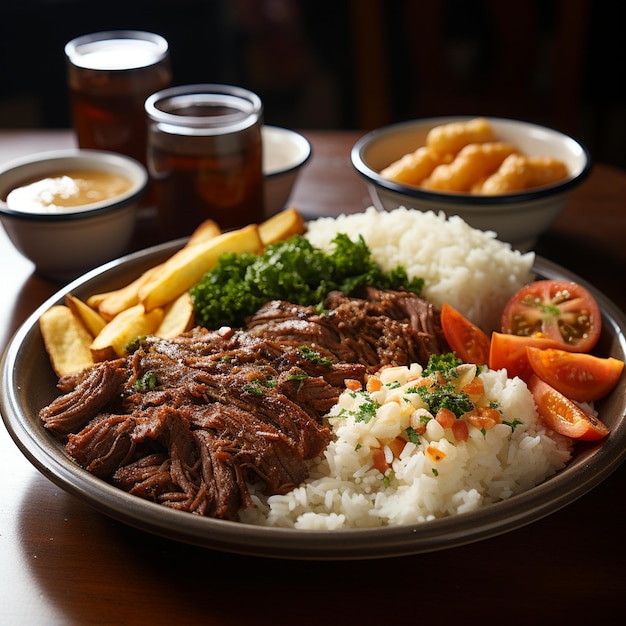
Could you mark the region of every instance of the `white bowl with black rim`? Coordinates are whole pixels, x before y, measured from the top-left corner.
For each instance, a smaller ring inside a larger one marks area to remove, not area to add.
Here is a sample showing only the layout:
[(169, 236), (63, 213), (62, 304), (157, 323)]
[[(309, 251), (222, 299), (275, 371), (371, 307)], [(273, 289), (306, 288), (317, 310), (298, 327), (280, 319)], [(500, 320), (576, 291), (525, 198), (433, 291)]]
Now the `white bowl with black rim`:
[(271, 216), (286, 207), (302, 169), (312, 155), (312, 149), (310, 143), (304, 136), (294, 130), (273, 126), (264, 125), (262, 129), (263, 155), (264, 190), (265, 214)]
[[(127, 252), (135, 228), (137, 204), (147, 189), (148, 175), (145, 167), (132, 158), (115, 153), (95, 150), (70, 149), (36, 154), (0, 165), (0, 220), (10, 239), (19, 252), (34, 263), (37, 273), (60, 282), (70, 280), (103, 263), (116, 258)], [(62, 178), (66, 173), (96, 172), (125, 182), (107, 197), (103, 194), (88, 198), (77, 205), (42, 209), (13, 198), (16, 189), (22, 189), (37, 181)]]
[(476, 229), (495, 231), (500, 239), (511, 243), (516, 247), (524, 250), (532, 248), (539, 236), (547, 230), (565, 208), (569, 195), (590, 173), (592, 164), (589, 152), (584, 145), (569, 135), (541, 125), (519, 120), (491, 117), (486, 117), (498, 141), (509, 142), (527, 156), (548, 156), (564, 161), (570, 174), (557, 183), (507, 194), (489, 196), (464, 193), (448, 193), (431, 191), (416, 186), (397, 183), (382, 176), (380, 172), (393, 162), (425, 145), (428, 132), (434, 127), (453, 122), (469, 120), (476, 116), (451, 116), (447, 117), (418, 119), (386, 126), (367, 133), (356, 142), (351, 152), (351, 160), (355, 170), (366, 180), (374, 205), (380, 210), (391, 210), (400, 206), (422, 210), (443, 211), (447, 216), (458, 215)]

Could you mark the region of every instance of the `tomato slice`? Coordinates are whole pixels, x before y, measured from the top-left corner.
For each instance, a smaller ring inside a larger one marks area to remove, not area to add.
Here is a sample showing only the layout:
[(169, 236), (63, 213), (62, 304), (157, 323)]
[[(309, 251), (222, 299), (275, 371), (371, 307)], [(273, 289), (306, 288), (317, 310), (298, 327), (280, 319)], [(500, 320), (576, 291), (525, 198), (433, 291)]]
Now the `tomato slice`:
[(441, 310), (441, 318), (442, 330), (450, 348), (456, 353), (457, 357), (467, 363), (474, 363), (478, 365), (487, 364), (489, 360), (490, 340), (486, 333), (449, 304), (444, 303)]
[(527, 383), (536, 403), (538, 412), (545, 424), (557, 433), (576, 439), (592, 441), (600, 439), (608, 435), (610, 431), (605, 424), (593, 415), (585, 411), (568, 398), (534, 374)]
[(560, 343), (562, 349), (578, 352), (589, 352), (595, 345), (600, 335), (602, 323), (598, 304), (588, 290), (575, 282), (559, 280), (539, 280), (522, 287), (508, 302), (504, 309), (501, 322), (501, 332), (525, 336), (545, 336)]
[(562, 345), (551, 339), (543, 337), (529, 337), (517, 335), (493, 332), (491, 338), (489, 358), (489, 368), (495, 370), (506, 369), (509, 379), (517, 376), (527, 382), (533, 373), (527, 354), (527, 347), (534, 347), (539, 349), (558, 348)]
[(583, 402), (592, 402), (608, 394), (617, 383), (622, 373), (624, 365), (623, 361), (610, 357), (604, 358), (582, 353), (574, 353), (557, 349), (540, 349), (528, 346), (526, 350), (528, 359), (533, 372), (543, 380), (572, 400)]

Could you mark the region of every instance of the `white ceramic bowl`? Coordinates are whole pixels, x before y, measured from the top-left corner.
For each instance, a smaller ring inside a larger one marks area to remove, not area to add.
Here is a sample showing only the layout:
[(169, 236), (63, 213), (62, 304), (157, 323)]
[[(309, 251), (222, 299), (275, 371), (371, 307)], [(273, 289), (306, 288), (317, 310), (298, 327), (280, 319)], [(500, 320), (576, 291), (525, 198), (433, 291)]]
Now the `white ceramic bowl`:
[(587, 177), (591, 168), (590, 154), (583, 145), (568, 135), (540, 125), (518, 120), (486, 117), (498, 140), (511, 143), (525, 154), (555, 157), (565, 161), (571, 175), (559, 183), (516, 193), (494, 196), (484, 196), (456, 193), (440, 193), (394, 182), (382, 177), (379, 172), (394, 161), (424, 145), (428, 131), (433, 127), (451, 122), (471, 119), (475, 116), (459, 116), (422, 119), (395, 124), (371, 131), (358, 140), (351, 151), (351, 159), (355, 169), (367, 182), (374, 205), (380, 210), (390, 210), (401, 206), (423, 210), (443, 211), (447, 215), (459, 215), (474, 228), (495, 231), (500, 239), (511, 243), (517, 248), (526, 250), (532, 247), (540, 234), (545, 232), (563, 210), (570, 192)]
[(268, 217), (283, 209), (287, 204), (302, 168), (309, 159), (312, 152), (310, 144), (307, 139), (295, 131), (278, 127), (265, 125), (262, 129), (263, 152), (264, 190), (265, 212)]
[[(18, 250), (35, 264), (38, 273), (54, 280), (67, 281), (105, 262), (118, 257), (126, 251), (134, 230), (137, 203), (146, 190), (149, 176), (143, 165), (128, 157), (114, 153), (92, 150), (71, 149), (37, 154), (0, 165), (0, 219), (11, 241)], [(15, 188), (33, 180), (76, 170), (95, 170), (126, 176), (132, 184), (128, 190), (107, 200), (52, 213), (39, 213), (17, 210), (6, 205), (7, 195)]]

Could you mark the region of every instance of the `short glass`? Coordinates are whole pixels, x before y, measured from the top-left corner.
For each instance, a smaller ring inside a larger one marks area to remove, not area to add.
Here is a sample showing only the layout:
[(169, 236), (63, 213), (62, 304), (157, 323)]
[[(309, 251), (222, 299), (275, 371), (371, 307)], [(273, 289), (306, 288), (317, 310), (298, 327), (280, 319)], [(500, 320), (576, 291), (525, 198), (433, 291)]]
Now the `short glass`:
[(93, 33), (76, 38), (66, 44), (65, 49), (68, 65), (68, 79), (73, 123), (79, 147), (113, 151), (128, 155), (146, 165), (146, 151), (147, 137), (144, 104), (147, 97), (154, 92), (170, 86), (172, 81), (168, 42), (159, 35), (141, 31), (122, 30)]
[(156, 201), (159, 226), (163, 237), (171, 238), (189, 235), (205, 219), (214, 219), (223, 230), (261, 222), (264, 214), (263, 195), (262, 144), (263, 105), (258, 95), (243, 88), (225, 85), (201, 84), (174, 87), (154, 94), (147, 99), (145, 107), (149, 122), (148, 133), (148, 168), (152, 178)]

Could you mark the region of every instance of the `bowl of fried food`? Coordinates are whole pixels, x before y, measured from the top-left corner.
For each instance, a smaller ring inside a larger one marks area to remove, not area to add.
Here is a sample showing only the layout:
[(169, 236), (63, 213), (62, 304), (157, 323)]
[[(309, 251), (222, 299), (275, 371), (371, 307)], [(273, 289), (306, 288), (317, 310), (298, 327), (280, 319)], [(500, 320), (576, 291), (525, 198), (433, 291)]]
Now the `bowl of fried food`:
[(106, 151), (69, 149), (36, 154), (11, 161), (0, 166), (0, 219), (10, 239), (19, 252), (34, 263), (37, 273), (48, 278), (62, 282), (70, 280), (103, 263), (121, 256), (127, 249), (135, 228), (137, 204), (147, 189), (148, 175), (145, 167), (131, 157)]
[(530, 249), (564, 209), (570, 192), (587, 177), (591, 169), (591, 158), (585, 146), (571, 136), (547, 127), (524, 121), (492, 117), (471, 117), (465, 116), (422, 119), (395, 124), (371, 131), (358, 140), (351, 151), (351, 158), (354, 168), (367, 182), (373, 202), (379, 210), (391, 210), (400, 206), (422, 210), (443, 211), (447, 216), (458, 215), (474, 228), (496, 232), (499, 238), (522, 250)]

